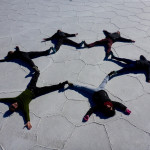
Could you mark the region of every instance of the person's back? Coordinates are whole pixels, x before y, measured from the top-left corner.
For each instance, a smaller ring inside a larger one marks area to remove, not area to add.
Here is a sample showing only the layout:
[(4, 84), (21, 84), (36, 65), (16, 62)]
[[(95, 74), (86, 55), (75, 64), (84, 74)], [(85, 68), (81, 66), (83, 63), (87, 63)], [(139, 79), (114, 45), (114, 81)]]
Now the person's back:
[(92, 97), (93, 100), (96, 105), (104, 105), (105, 102), (110, 101), (111, 101), (106, 91), (102, 90), (95, 92)]
[(15, 51), (12, 53), (8, 52), (8, 56), (7, 54), (6, 59), (7, 61), (15, 59), (21, 59), (25, 57), (26, 56), (26, 52), (20, 51)]

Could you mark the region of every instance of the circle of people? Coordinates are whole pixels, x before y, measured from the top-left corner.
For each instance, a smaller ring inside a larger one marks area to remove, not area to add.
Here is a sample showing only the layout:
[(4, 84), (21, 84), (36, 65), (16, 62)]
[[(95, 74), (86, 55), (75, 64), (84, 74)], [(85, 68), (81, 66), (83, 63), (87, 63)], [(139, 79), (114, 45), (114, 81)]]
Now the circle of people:
[[(0, 61), (1, 62), (20, 60), (21, 61), (30, 67), (33, 73), (32, 77), (26, 89), (21, 94), (16, 97), (12, 98), (0, 98), (0, 102), (5, 103), (10, 103), (9, 110), (12, 112), (20, 110), (22, 111), (25, 119), (25, 127), (30, 130), (32, 127), (30, 120), (29, 109), (29, 104), (33, 98), (34, 99), (39, 96), (58, 90), (63, 89), (67, 84), (69, 89), (74, 90), (82, 94), (83, 93), (88, 95), (92, 97), (93, 107), (92, 105), (83, 118), (84, 122), (88, 121), (92, 113), (98, 112), (102, 113), (106, 117), (111, 117), (115, 115), (115, 110), (119, 110), (128, 116), (131, 112), (126, 106), (119, 102), (112, 101), (105, 90), (105, 86), (110, 79), (116, 76), (127, 73), (133, 73), (136, 71), (142, 71), (146, 76), (146, 80), (150, 83), (150, 63), (142, 54), (139, 59), (135, 61), (128, 59), (116, 57), (111, 50), (112, 44), (116, 42), (125, 42), (134, 43), (135, 41), (126, 38), (122, 38), (119, 31), (113, 33), (103, 30), (105, 37), (104, 39), (88, 44), (84, 41), (80, 43), (75, 42), (67, 38), (74, 37), (79, 33), (73, 34), (66, 33), (60, 30), (56, 30), (58, 31), (52, 36), (48, 38), (44, 38), (42, 42), (51, 41), (54, 45), (54, 47), (50, 47), (47, 51), (27, 52), (21, 51), (17, 45), (14, 51), (9, 51), (6, 57)], [(125, 67), (119, 70), (110, 72), (104, 79), (100, 85), (96, 88), (92, 88), (85, 86), (78, 85), (65, 81), (56, 85), (47, 86), (41, 87), (37, 87), (36, 85), (40, 72), (38, 68), (34, 63), (32, 59), (42, 56), (46, 56), (57, 52), (62, 44), (75, 47), (76, 49), (87, 48), (91, 48), (97, 46), (104, 46), (106, 53), (105, 60), (109, 59), (110, 60), (114, 60), (117, 62), (121, 62), (125, 63)]]

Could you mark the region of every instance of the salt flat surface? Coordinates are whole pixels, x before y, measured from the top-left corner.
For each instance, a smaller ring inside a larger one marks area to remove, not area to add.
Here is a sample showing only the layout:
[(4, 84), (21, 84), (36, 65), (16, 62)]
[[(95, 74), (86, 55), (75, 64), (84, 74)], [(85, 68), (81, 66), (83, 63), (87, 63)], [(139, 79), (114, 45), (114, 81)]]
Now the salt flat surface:
[[(9, 109), (7, 105), (0, 103), (0, 150), (150, 150), (150, 83), (145, 83), (145, 76), (142, 74), (130, 74), (120, 76), (110, 80), (106, 86), (109, 95), (112, 100), (122, 102), (132, 111), (131, 115), (127, 116), (118, 111), (114, 117), (107, 119), (101, 118), (95, 114), (91, 116), (88, 122), (83, 123), (82, 118), (90, 107), (89, 99), (72, 90), (67, 90), (63, 92), (56, 91), (37, 98), (30, 103), (30, 114), (32, 127), (31, 131), (24, 128), (24, 122), (21, 116), (17, 112), (8, 117), (4, 116), (5, 112)], [(11, 0), (0, 0), (0, 58), (4, 58), (9, 50), (13, 50), (17, 44), (22, 51), (43, 51), (54, 45), (51, 42), (41, 43), (42, 39), (51, 36), (59, 29), (69, 33), (78, 33), (78, 36), (70, 38), (78, 43), (84, 40), (88, 43), (104, 38), (103, 29), (113, 32), (119, 30), (122, 36), (135, 40), (135, 43), (113, 43), (112, 50), (116, 56), (137, 60), (142, 53), (148, 59), (150, 59), (150, 1), (146, 0)], [(63, 45), (56, 54), (45, 57), (34, 59), (35, 64), (39, 67), (41, 73), (38, 81), (37, 86), (51, 85), (67, 80), (74, 83), (93, 87), (97, 87), (108, 73), (113, 70), (119, 70), (121, 67), (110, 61), (103, 61), (105, 54), (103, 47), (96, 47), (89, 49), (76, 49), (73, 47)], [(29, 82), (31, 77), (25, 78), (29, 71), (26, 67), (10, 62), (0, 63), (0, 97), (14, 97), (20, 94), (26, 87)]]

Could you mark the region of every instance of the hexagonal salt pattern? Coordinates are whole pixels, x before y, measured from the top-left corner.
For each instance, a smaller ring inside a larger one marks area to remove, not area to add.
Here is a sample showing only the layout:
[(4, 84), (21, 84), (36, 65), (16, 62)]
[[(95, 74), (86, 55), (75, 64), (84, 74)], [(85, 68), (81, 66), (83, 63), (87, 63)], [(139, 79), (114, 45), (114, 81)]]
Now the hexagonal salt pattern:
[(68, 150), (73, 149), (71, 150), (76, 150), (81, 148), (82, 149), (94, 149), (92, 150), (105, 149), (110, 150), (111, 148), (109, 144), (109, 140), (107, 134), (106, 134), (104, 126), (96, 124), (91, 124), (76, 128), (74, 132), (66, 144), (66, 147), (65, 145), (64, 150)]
[[(132, 112), (129, 116), (117, 111), (115, 116), (108, 119), (101, 118), (96, 114), (92, 114), (88, 122), (81, 122), (84, 116), (90, 107), (89, 99), (80, 94), (70, 89), (59, 90), (34, 99), (30, 104), (30, 114), (32, 129), (28, 131), (24, 126), (25, 123), (21, 115), (17, 113), (7, 116), (8, 106), (0, 102), (0, 150), (86, 150), (97, 150), (101, 149), (110, 150), (150, 150), (150, 117), (149, 109), (150, 83), (145, 82), (145, 74), (129, 74), (116, 77), (109, 81), (105, 87), (108, 94), (111, 99), (122, 103), (128, 107)], [(78, 43), (85, 40), (88, 44), (104, 38), (103, 30), (114, 32), (119, 30), (122, 36), (128, 38), (135, 40), (135, 43), (125, 43), (117, 42), (112, 45), (112, 50), (116, 56), (138, 60), (140, 55), (144, 55), (150, 61), (150, 49), (149, 45), (150, 37), (150, 2), (146, 0), (66, 0), (14, 0), (16, 1), (0, 0), (0, 59), (4, 58), (11, 49), (12, 52), (17, 44), (21, 51), (41, 51), (49, 49), (54, 44), (50, 42), (41, 42), (43, 39), (51, 36), (59, 29), (69, 33), (78, 33), (77, 37), (68, 38)], [(33, 60), (40, 70), (40, 76), (37, 83), (38, 87), (57, 84), (66, 80), (76, 84), (88, 86), (95, 88), (100, 84), (108, 73), (113, 70), (118, 70), (122, 67), (110, 61), (104, 61), (105, 53), (104, 47), (83, 48), (79, 49), (66, 45), (62, 45), (57, 53), (47, 56), (40, 57)], [(30, 71), (25, 66), (12, 62), (0, 62), (0, 97), (14, 97), (18, 95), (25, 89), (31, 78), (26, 76)]]
[[(144, 132), (141, 130), (133, 126), (128, 122), (124, 120), (121, 119), (110, 123), (106, 125), (106, 130), (108, 133), (109, 139), (113, 150), (114, 149), (118, 150), (120, 149), (124, 150), (127, 149), (131, 150), (133, 149), (142, 150), (147, 150), (149, 145), (149, 142), (150, 138), (148, 133)], [(120, 143), (122, 144), (117, 144)]]

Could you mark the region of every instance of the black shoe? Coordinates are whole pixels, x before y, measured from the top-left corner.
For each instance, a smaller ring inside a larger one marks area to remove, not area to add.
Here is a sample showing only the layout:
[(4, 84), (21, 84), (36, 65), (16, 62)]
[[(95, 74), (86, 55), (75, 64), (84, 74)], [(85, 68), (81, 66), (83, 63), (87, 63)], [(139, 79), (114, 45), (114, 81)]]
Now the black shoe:
[(62, 85), (60, 86), (64, 88), (65, 85), (68, 84), (68, 81), (67, 81), (60, 83)]
[(82, 41), (79, 45), (80, 49), (84, 43), (84, 41)]
[(68, 86), (71, 87), (73, 87), (73, 83), (69, 82), (68, 81)]
[(85, 48), (89, 48), (89, 46), (84, 40), (84, 46)]
[(50, 47), (47, 51), (49, 55), (50, 53), (53, 48), (54, 47)]
[(117, 71), (113, 71), (111, 72), (107, 75), (111, 78), (113, 76), (117, 75)]

